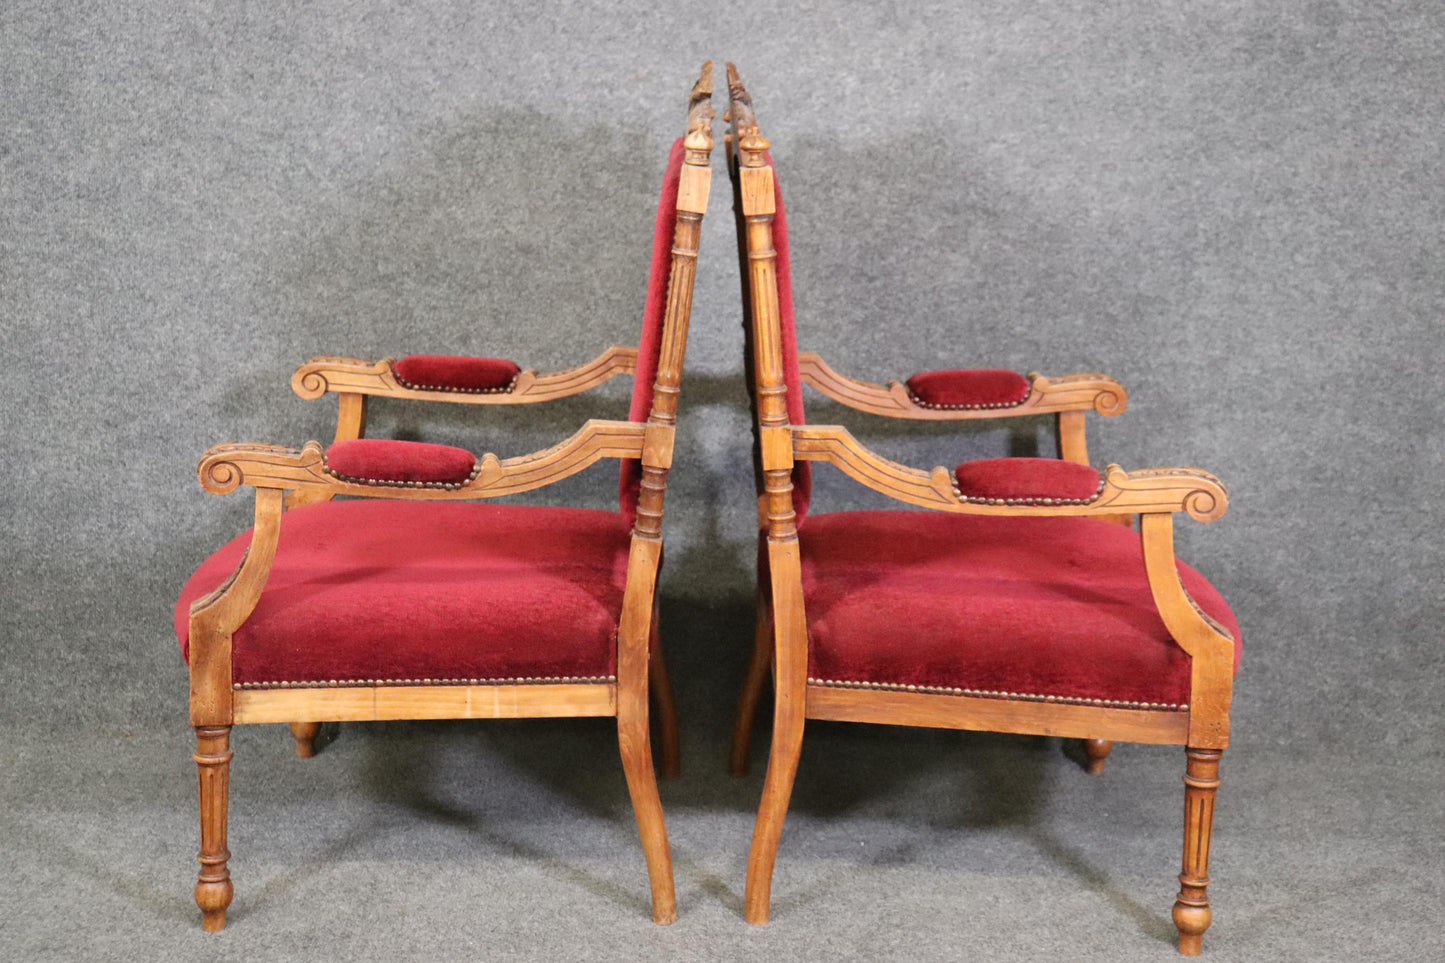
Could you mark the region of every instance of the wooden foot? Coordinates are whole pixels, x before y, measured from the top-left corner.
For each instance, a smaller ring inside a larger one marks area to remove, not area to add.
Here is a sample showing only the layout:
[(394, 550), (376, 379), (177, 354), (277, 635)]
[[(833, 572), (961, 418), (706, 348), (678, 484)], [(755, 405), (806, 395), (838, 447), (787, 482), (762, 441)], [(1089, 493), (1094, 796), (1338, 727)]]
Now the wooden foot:
[(745, 775), (749, 767), (748, 759), (753, 725), (762, 691), (772, 666), (773, 642), (771, 607), (765, 595), (760, 592), (757, 603), (754, 646), (737, 706), (728, 771), (735, 776)]
[(620, 710), (618, 718), (619, 745), (624, 769), (649, 873), (654, 921), (660, 924), (670, 924), (676, 920), (676, 910), (672, 864), (661, 803), (654, 774), (645, 703), (641, 702), (645, 710), (636, 714)]
[(202, 913), (202, 923), (205, 930), (215, 932), (225, 928), (227, 908), (234, 897), (228, 867), (227, 833), (229, 766), (232, 756), (229, 746), (230, 726), (196, 726), (197, 749), (193, 757), (198, 767), (201, 832), (201, 846), (197, 857), (201, 865), (195, 890), (195, 900)]
[(1179, 877), (1181, 888), (1173, 908), (1173, 919), (1179, 934), (1179, 953), (1193, 957), (1201, 952), (1203, 934), (1210, 924), (1212, 916), (1207, 895), (1209, 853), (1216, 792), (1220, 783), (1218, 772), (1222, 750), (1187, 748), (1187, 758), (1183, 853), (1183, 867)]
[(1107, 758), (1112, 749), (1112, 742), (1108, 740), (1096, 739), (1083, 740), (1086, 759), (1086, 772), (1091, 775), (1099, 775), (1103, 773)]
[(322, 725), (318, 722), (298, 722), (290, 724), (290, 729), (295, 741), (296, 756), (303, 759), (313, 757), (316, 751), (315, 741)]
[(658, 724), (660, 747), (659, 774), (664, 778), (676, 778), (680, 772), (680, 760), (679, 739), (675, 701), (661, 646), (658, 609), (654, 607), (650, 632), (649, 655), (649, 689)]

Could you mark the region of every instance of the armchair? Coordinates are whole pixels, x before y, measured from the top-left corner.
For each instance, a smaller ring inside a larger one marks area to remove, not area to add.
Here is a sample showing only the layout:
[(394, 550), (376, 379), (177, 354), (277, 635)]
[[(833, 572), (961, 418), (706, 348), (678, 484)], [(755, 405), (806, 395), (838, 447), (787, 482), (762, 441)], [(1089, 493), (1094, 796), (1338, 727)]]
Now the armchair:
[[(801, 391), (811, 364), (814, 379), (833, 377), (797, 351), (783, 205), (767, 141), (760, 133), (749, 96), (730, 63), (729, 157), (738, 226), (756, 427), (762, 549), (759, 554), (759, 621), (735, 732), (733, 769), (742, 769), (761, 683), (772, 667), (775, 713), (769, 762), (749, 858), (744, 915), (754, 924), (768, 921), (773, 869), (808, 718), (1094, 739), (1092, 761), (1100, 764), (1111, 739), (1186, 746), (1184, 869), (1173, 911), (1181, 953), (1196, 954), (1209, 921), (1208, 856), (1219, 761), (1229, 741), (1229, 707), (1241, 647), (1238, 626), (1226, 603), (1204, 578), (1174, 557), (1174, 515), (1212, 522), (1227, 509), (1227, 492), (1216, 477), (1194, 468), (1095, 471), (1085, 460), (995, 458), (925, 471), (901, 465), (868, 450), (845, 427), (805, 425)], [(809, 512), (812, 462), (826, 462), (874, 491), (929, 511)], [(1037, 398), (1064, 414), (1122, 408), (1123, 390), (1100, 375), (1047, 381), (1080, 387), (1078, 396), (1055, 395), (1035, 377), (1018, 404)], [(834, 378), (836, 392), (863, 403), (921, 418), (904, 390)], [(994, 376), (920, 378), (921, 382), (978, 388)], [(1122, 513), (1140, 518), (1139, 531), (1108, 523)], [(958, 408), (951, 417), (982, 417), (999, 409)]]
[[(295, 379), (302, 393), (341, 389), (339, 439), (326, 447), (312, 440), (300, 448), (228, 443), (208, 450), (197, 468), (203, 489), (222, 496), (245, 486), (255, 490), (255, 526), (202, 562), (183, 590), (175, 614), (177, 634), (190, 671), (190, 719), (196, 731), (201, 823), (200, 871), (195, 893), (205, 930), (221, 930), (232, 898), (227, 831), (231, 727), (236, 724), (290, 722), (302, 750), (322, 721), (599, 716), (616, 716), (620, 753), (647, 863), (655, 922), (675, 919), (671, 857), (655, 780), (648, 729), (649, 665), (656, 673), (656, 579), (662, 555), (661, 526), (700, 230), (709, 190), (712, 110), (710, 61), (690, 95), (687, 134), (672, 145), (659, 204), (647, 303), (639, 349), (612, 349), (584, 375), (513, 373), (510, 391), (540, 400), (627, 369), (637, 371), (628, 421), (591, 420), (555, 447), (509, 459), (440, 445), (361, 438), (365, 395), (379, 393), (437, 394), (456, 389), (459, 399), (489, 398), (478, 379), (508, 370), (505, 365), (467, 361), (440, 364), (452, 387), (439, 389), (438, 364), (320, 359), (304, 366)], [(554, 483), (603, 458), (623, 461), (618, 511), (476, 503)], [(403, 380), (429, 364), (431, 387), (408, 387)]]

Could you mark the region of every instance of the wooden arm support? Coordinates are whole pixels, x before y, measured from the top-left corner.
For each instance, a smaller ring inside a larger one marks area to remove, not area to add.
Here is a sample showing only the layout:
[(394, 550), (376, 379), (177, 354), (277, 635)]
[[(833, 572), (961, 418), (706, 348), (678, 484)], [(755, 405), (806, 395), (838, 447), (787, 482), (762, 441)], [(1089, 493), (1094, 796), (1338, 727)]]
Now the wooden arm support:
[(232, 443), (213, 446), (201, 459), (197, 470), (202, 487), (214, 494), (228, 494), (241, 485), (318, 494), (327, 497), (338, 495), (409, 499), (452, 500), (496, 497), (540, 488), (582, 471), (602, 458), (640, 458), (647, 462), (671, 458), (671, 426), (589, 419), (577, 433), (551, 448), (503, 460), (490, 452), (479, 457), (472, 479), (453, 485), (437, 486), (416, 482), (360, 482), (345, 480), (328, 471), (322, 444), (312, 440), (300, 449), (256, 443)]
[(581, 365), (553, 372), (521, 371), (508, 390), (471, 392), (417, 388), (402, 385), (393, 370), (394, 358), (371, 361), (357, 358), (324, 356), (316, 357), (298, 367), (291, 381), (293, 391), (303, 399), (316, 399), (328, 392), (347, 394), (374, 395), (420, 400), (470, 404), (497, 405), (539, 403), (585, 392), (618, 375), (634, 373), (637, 363), (637, 348), (629, 346), (614, 345), (592, 360)]
[(1186, 512), (1198, 521), (1212, 521), (1222, 516), (1227, 508), (1227, 491), (1219, 480), (1207, 472), (1191, 468), (1149, 469), (1127, 472), (1117, 465), (1108, 465), (1099, 492), (1089, 500), (1040, 499), (1010, 504), (1006, 499), (967, 499), (958, 492), (953, 474), (941, 465), (928, 472), (893, 462), (868, 449), (842, 426), (795, 426), (791, 429), (793, 456), (798, 459), (830, 462), (864, 485), (900, 501), (944, 511), (988, 515), (1112, 516), (1121, 513)]
[(1224, 749), (1228, 745), (1230, 704), (1232, 695), (1234, 643), (1229, 631), (1201, 610), (1180, 581), (1173, 548), (1173, 513), (1184, 512), (1202, 523), (1220, 518), (1227, 509), (1228, 493), (1217, 477), (1194, 468), (1150, 469), (1128, 472), (1116, 465), (1108, 465), (1098, 495), (1082, 504), (1072, 499), (1063, 504), (1007, 504), (1005, 500), (967, 500), (957, 491), (951, 472), (940, 466), (927, 473), (889, 460), (864, 447), (842, 426), (798, 426), (791, 430), (793, 458), (831, 462), (855, 480), (894, 499), (937, 510), (995, 516), (1096, 516), (1110, 521), (1121, 512), (1139, 513), (1145, 567), (1154, 603), (1172, 638), (1192, 657), (1189, 746)]
[(880, 384), (867, 382), (838, 373), (815, 352), (799, 352), (799, 364), (802, 381), (834, 401), (852, 408), (881, 416), (917, 420), (968, 420), (1093, 410), (1104, 416), (1114, 416), (1123, 412), (1127, 403), (1127, 391), (1121, 383), (1106, 374), (1083, 373), (1052, 377), (1030, 372), (1027, 376), (1030, 386), (1029, 394), (1016, 404), (991, 408), (941, 408), (920, 403), (904, 383), (897, 381)]

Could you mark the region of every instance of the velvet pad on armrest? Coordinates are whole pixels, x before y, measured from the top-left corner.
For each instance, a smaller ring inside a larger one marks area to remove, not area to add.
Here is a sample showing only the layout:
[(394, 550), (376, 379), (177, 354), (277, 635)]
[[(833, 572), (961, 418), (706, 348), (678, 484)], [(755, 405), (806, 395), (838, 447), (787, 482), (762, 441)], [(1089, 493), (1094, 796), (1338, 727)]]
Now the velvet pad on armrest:
[(396, 483), (415, 482), (430, 484), (458, 484), (468, 482), (473, 476), (477, 462), (475, 455), (462, 448), (417, 442), (379, 439), (357, 439), (337, 442), (326, 450), (326, 466), (329, 472), (349, 480)]
[(500, 392), (508, 389), (520, 371), (519, 365), (504, 359), (441, 355), (413, 355), (401, 359), (394, 363), (392, 370), (398, 381), (406, 387), (421, 389), (478, 393), (485, 392)]
[(905, 384), (917, 402), (928, 407), (967, 409), (1013, 407), (1029, 397), (1030, 389), (1029, 381), (1017, 372), (1001, 369), (982, 369), (960, 370), (922, 371), (909, 378)]
[(1058, 459), (1015, 457), (969, 461), (956, 466), (955, 477), (961, 494), (965, 497), (1038, 502), (1044, 500), (1072, 502), (1090, 501), (1100, 492), (1101, 474), (1092, 467)]

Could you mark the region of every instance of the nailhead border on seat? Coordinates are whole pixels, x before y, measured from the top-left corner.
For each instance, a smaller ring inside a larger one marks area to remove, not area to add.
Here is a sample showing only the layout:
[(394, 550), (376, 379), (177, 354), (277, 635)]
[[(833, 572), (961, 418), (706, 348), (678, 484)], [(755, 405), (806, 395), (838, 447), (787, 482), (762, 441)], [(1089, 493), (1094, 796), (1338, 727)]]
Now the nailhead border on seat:
[(806, 684), (825, 687), (916, 692), (928, 694), (952, 695), (973, 697), (1120, 708), (1172, 711), (1188, 711), (1189, 705), (1125, 701), (998, 691), (865, 681), (839, 680), (826, 680), (809, 678)]
[(233, 683), (233, 690), (255, 690), (301, 688), (326, 688), (429, 685), (445, 686), (482, 685), (596, 684), (616, 682), (616, 677), (610, 675), (603, 677), (528, 677), (504, 678), (400, 679), (380, 679), (246, 682)]

